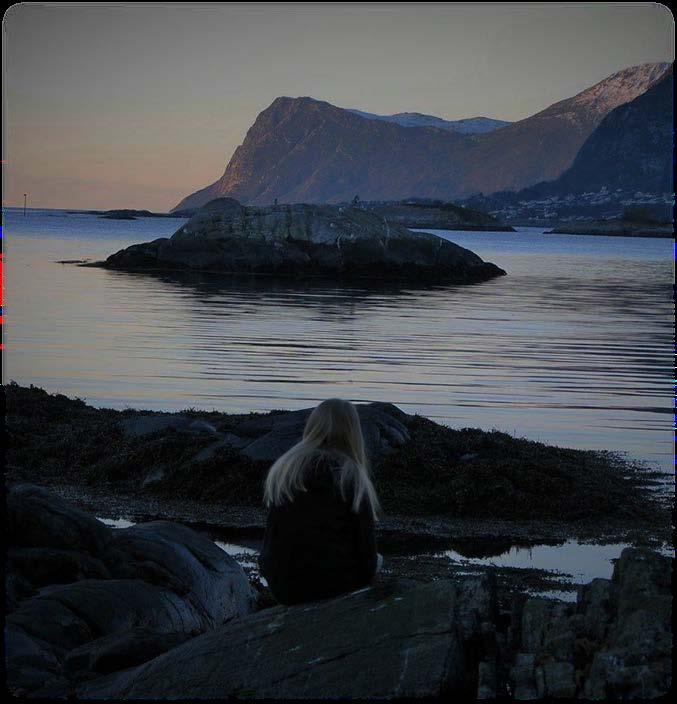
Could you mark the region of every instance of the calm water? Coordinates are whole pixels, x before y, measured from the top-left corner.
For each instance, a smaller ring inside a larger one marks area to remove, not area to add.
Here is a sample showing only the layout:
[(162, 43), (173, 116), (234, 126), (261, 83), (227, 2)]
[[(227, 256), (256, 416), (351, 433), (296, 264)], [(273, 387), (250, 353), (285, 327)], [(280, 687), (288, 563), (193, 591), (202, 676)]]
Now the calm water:
[[(587, 583), (596, 578), (611, 579), (615, 562), (629, 543), (593, 544), (569, 540), (558, 544), (536, 544), (529, 546), (514, 546), (499, 549), (495, 555), (480, 557), (451, 549), (441, 550), (429, 549), (412, 555), (415, 559), (419, 554), (435, 556), (468, 567), (468, 573), (479, 567), (489, 567), (545, 570), (558, 573), (559, 578), (572, 584), (570, 591), (533, 592), (567, 601), (576, 601), (575, 585)], [(212, 535), (216, 545), (236, 559), (245, 569), (254, 574), (266, 585), (265, 579), (260, 576), (258, 569), (258, 558), (262, 543), (261, 539), (236, 542), (225, 542)], [(391, 555), (410, 555), (407, 551), (403, 552), (401, 543), (398, 549), (379, 539), (379, 549), (385, 556), (386, 563)], [(101, 521), (114, 528), (125, 528), (135, 525), (135, 521), (128, 518), (113, 519), (100, 517)], [(667, 556), (674, 556), (674, 551), (669, 545), (660, 545), (655, 549)]]
[(437, 232), (507, 269), (509, 276), (472, 286), (427, 288), (338, 286), (199, 276), (151, 276), (82, 268), (55, 263), (63, 259), (101, 258), (131, 243), (170, 235), (185, 221), (176, 219), (103, 220), (91, 215), (70, 215), (60, 211), (29, 211), (26, 217), (12, 209), (5, 212), (6, 322), (4, 379), (79, 396), (98, 406), (173, 409), (189, 407), (242, 411), (306, 407), (331, 395), (359, 401), (386, 400), (455, 427), (497, 428), (524, 437), (572, 447), (616, 449), (672, 472), (672, 244), (670, 240), (547, 235), (534, 228), (514, 233)]

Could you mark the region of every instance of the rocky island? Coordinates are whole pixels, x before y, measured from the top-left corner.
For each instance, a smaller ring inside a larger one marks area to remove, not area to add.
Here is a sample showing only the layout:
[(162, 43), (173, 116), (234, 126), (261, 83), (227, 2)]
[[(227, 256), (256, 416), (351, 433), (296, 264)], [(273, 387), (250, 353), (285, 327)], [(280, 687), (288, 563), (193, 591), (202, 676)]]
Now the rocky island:
[(88, 210), (69, 210), (67, 214), (82, 214), (97, 215), (100, 219), (123, 220), (135, 220), (139, 218), (181, 218), (186, 217), (185, 211), (178, 211), (170, 213), (160, 213), (147, 210), (131, 209), (113, 209), (108, 211)]
[(192, 270), (236, 273), (341, 278), (432, 280), (451, 283), (476, 283), (506, 274), (497, 265), (485, 262), (474, 253), (447, 240), (428, 233), (414, 233), (387, 218), (358, 207), (302, 204), (261, 207), (245, 206), (230, 198), (217, 198), (203, 207), (171, 237), (131, 246), (112, 255), (98, 266), (126, 270)]
[(627, 208), (619, 217), (602, 220), (592, 220), (561, 223), (550, 232), (554, 234), (573, 234), (615, 236), (640, 237), (674, 238), (674, 223), (671, 219), (652, 216), (649, 211), (641, 208)]
[(411, 229), (424, 229), (478, 231), (515, 232), (514, 227), (503, 223), (490, 214), (471, 208), (439, 200), (413, 198), (400, 201), (378, 201), (361, 203), (359, 206), (386, 219), (391, 223), (395, 223)]
[(605, 236), (661, 238), (674, 238), (674, 224), (655, 224), (649, 225), (618, 219), (611, 221), (594, 221), (567, 223), (563, 223), (544, 234), (600, 235)]

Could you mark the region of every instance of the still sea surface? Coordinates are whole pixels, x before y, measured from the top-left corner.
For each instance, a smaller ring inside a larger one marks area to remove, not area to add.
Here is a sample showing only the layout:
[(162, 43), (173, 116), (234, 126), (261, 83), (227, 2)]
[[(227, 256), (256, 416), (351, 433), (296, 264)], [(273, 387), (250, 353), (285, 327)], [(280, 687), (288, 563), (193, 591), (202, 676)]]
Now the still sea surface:
[(190, 407), (238, 412), (304, 408), (332, 395), (359, 401), (383, 400), (453, 427), (496, 428), (514, 435), (569, 447), (619, 450), (667, 472), (672, 472), (673, 245), (668, 239), (551, 235), (532, 227), (512, 233), (435, 231), (505, 269), (509, 276), (470, 286), (371, 286), (204, 275), (143, 275), (61, 264), (57, 260), (100, 259), (130, 244), (171, 235), (184, 221), (168, 217), (120, 221), (62, 211), (5, 209), (5, 361), (3, 378), (82, 398), (95, 406), (171, 410)]

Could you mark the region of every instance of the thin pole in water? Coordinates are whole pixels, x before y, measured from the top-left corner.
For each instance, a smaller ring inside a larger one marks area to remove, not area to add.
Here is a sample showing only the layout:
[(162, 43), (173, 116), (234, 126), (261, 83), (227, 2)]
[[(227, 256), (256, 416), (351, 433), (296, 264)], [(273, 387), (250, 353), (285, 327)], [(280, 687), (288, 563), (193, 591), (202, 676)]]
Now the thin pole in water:
[(27, 195), (28, 194), (24, 193), (24, 203), (23, 214), (25, 217), (26, 213), (26, 209)]

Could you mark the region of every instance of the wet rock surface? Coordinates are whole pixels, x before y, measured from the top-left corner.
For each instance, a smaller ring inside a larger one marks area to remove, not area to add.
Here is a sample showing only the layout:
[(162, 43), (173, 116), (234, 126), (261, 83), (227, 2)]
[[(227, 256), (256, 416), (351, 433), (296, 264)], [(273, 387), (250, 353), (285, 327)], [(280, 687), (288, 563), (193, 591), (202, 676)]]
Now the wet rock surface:
[(331, 600), (293, 607), (270, 608), (199, 637), (141, 667), (114, 677), (84, 684), (77, 694), (90, 698), (164, 698), (174, 693), (186, 698), (323, 698), (334, 696), (353, 698), (438, 696), (449, 691), (457, 692), (472, 691), (474, 683), (467, 673), (464, 647), (468, 633), (460, 628), (462, 610), (470, 608), (454, 585), (447, 581), (415, 588), (399, 584), (381, 585)]
[(121, 666), (132, 665), (189, 638), (255, 609), (256, 596), (239, 564), (208, 539), (181, 525), (162, 520), (115, 531), (44, 489), (23, 483), (12, 487), (7, 496), (8, 542), (6, 592), (6, 649), (8, 681), (13, 692), (20, 695), (55, 695), (69, 691), (75, 682)]
[[(421, 582), (382, 575), (372, 587), (342, 597), (293, 607), (270, 606), (262, 599), (256, 612), (253, 593), (239, 565), (207, 538), (179, 524), (158, 520), (114, 531), (42, 488), (17, 484), (8, 493), (9, 545), (7, 580), (8, 612), (5, 629), (8, 682), (13, 694), (38, 697), (123, 698), (311, 698), (436, 697), (454, 694), (482, 698), (513, 694), (515, 698), (632, 698), (660, 696), (669, 689), (671, 673), (671, 560), (648, 549), (625, 549), (610, 580), (597, 579), (581, 587), (576, 604), (516, 595), (509, 610), (499, 606), (501, 572)], [(27, 519), (45, 528), (53, 520), (53, 529), (29, 534), (22, 530)], [(97, 537), (83, 548), (82, 536), (94, 529)]]
[(472, 252), (444, 239), (428, 233), (413, 233), (402, 226), (361, 208), (346, 206), (296, 204), (262, 207), (247, 207), (230, 198), (217, 198), (201, 208), (170, 238), (161, 238), (152, 242), (133, 245), (110, 256), (103, 265), (114, 269), (178, 269), (218, 271), (234, 273), (338, 277), (418, 279), (424, 277), (459, 283), (473, 283), (504, 275), (505, 271), (483, 260)]
[(611, 580), (597, 579), (580, 587), (576, 605), (543, 599), (529, 598), (515, 606), (511, 628), (516, 651), (510, 675), (514, 697), (520, 699), (579, 697), (589, 699), (655, 698), (664, 695), (671, 687), (672, 627), (671, 559), (645, 548), (626, 548), (618, 561)]

